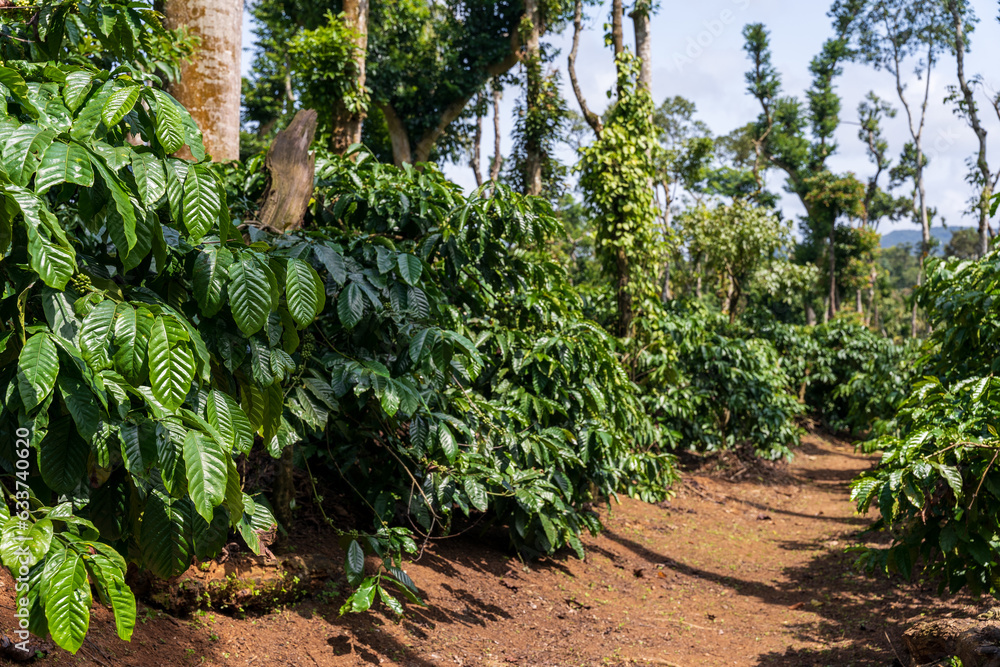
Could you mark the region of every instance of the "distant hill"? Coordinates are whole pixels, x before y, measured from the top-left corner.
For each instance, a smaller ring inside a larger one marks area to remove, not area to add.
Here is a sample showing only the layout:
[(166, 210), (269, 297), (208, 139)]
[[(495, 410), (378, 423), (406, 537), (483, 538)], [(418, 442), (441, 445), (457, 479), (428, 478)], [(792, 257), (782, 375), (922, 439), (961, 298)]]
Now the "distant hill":
[[(881, 239), (881, 248), (889, 248), (905, 244), (917, 247), (921, 242), (922, 238), (922, 234), (920, 230), (910, 229), (912, 230), (896, 230), (883, 235)], [(940, 254), (951, 239), (952, 236), (956, 231), (967, 228), (955, 227), (931, 227), (931, 237), (939, 241), (939, 246), (935, 250), (935, 254)]]

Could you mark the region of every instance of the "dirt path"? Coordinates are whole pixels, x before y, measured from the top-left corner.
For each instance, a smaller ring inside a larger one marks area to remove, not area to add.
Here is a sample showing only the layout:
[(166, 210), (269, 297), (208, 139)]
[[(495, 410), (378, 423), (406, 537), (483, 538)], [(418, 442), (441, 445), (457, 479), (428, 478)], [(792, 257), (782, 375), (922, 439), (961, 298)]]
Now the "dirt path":
[[(873, 463), (845, 445), (810, 435), (781, 479), (724, 481), (710, 475), (687, 475), (677, 498), (658, 507), (627, 500), (603, 515), (607, 532), (587, 540), (587, 560), (568, 558), (524, 565), (485, 538), (463, 537), (434, 543), (408, 570), (431, 605), (428, 609), (411, 609), (400, 624), (378, 613), (338, 619), (338, 600), (310, 600), (275, 614), (240, 620), (210, 613), (179, 621), (152, 610), (143, 611), (131, 646), (116, 641), (107, 613), (97, 613), (92, 637), (77, 657), (54, 654), (56, 664), (158, 667), (169, 665), (339, 666), (377, 664), (423, 667), (454, 665), (506, 666), (635, 665), (713, 666), (718, 665), (891, 665), (906, 621), (932, 610), (937, 614), (960, 610), (974, 602), (966, 598), (942, 602), (931, 587), (862, 577), (851, 569), (852, 556), (843, 552), (869, 520), (854, 515), (848, 500), (848, 481)], [(10, 598), (5, 596), (0, 621), (9, 629)], [(335, 547), (313, 540), (314, 548), (331, 551)]]

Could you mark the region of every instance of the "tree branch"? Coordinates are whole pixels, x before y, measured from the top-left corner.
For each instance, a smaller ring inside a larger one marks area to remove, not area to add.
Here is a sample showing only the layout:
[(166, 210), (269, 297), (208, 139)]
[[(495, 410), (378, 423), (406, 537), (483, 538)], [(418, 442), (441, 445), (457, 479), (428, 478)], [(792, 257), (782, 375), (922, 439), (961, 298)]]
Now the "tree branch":
[(579, 44), (579, 37), (582, 27), (582, 0), (575, 0), (574, 30), (572, 46), (568, 59), (568, 71), (573, 90), (585, 119), (599, 139), (603, 130), (603, 125), (600, 117), (589, 109), (578, 82), (575, 65)]

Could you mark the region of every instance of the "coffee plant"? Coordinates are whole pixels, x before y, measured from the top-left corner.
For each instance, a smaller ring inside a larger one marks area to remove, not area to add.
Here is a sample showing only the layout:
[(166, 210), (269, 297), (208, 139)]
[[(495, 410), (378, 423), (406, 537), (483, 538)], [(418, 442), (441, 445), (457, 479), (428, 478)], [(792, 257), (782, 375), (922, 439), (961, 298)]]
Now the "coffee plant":
[[(662, 499), (674, 478), (673, 466), (608, 333), (583, 317), (581, 300), (544, 246), (560, 227), (546, 203), (500, 188), (466, 197), (430, 166), (420, 171), (383, 166), (360, 148), (347, 157), (320, 157), (314, 206), (303, 231), (275, 236), (250, 225), (262, 158), (223, 168), (208, 162), (198, 129), (184, 109), (161, 86), (156, 54), (176, 38), (146, 3), (48, 2), (42, 12), (3, 27), (19, 39), (5, 42), (0, 72), (0, 277), (0, 356), (3, 564), (22, 577), (30, 630), (76, 652), (86, 635), (93, 595), (114, 610), (119, 637), (129, 639), (136, 620), (135, 600), (125, 577), (131, 565), (166, 578), (217, 554), (234, 534), (260, 554), (277, 526), (268, 499), (247, 485), (236, 464), (258, 447), (277, 459), (293, 449), (316, 489), (346, 481), (371, 508), (372, 532), (343, 532), (348, 580), (355, 588), (342, 610), (364, 611), (377, 599), (399, 614), (401, 599), (419, 600), (400, 558), (417, 547), (402, 521), (427, 534), (449, 530), (456, 511), (508, 526), (513, 544), (526, 553), (551, 553), (566, 545), (581, 555), (580, 531), (600, 529), (584, 501), (622, 491), (647, 500)], [(364, 556), (373, 553), (384, 559), (378, 573), (365, 576)], [(195, 159), (173, 157), (185, 145)]]
[(920, 380), (913, 385), (895, 419), (895, 430), (875, 441), (874, 446), (885, 452), (878, 468), (853, 482), (853, 498), (862, 512), (876, 507), (881, 515), (875, 526), (889, 534), (892, 543), (884, 549), (861, 549), (860, 562), (870, 570), (900, 573), (907, 577), (922, 571), (953, 592), (964, 588), (996, 595), (1000, 589), (997, 555), (1000, 529), (994, 507), (1000, 495), (1000, 474), (996, 468), (1000, 446), (995, 417), (1000, 406), (1000, 389), (994, 376), (998, 369), (996, 353), (998, 322), (993, 304), (1000, 291), (1000, 259), (993, 253), (978, 262), (951, 260), (929, 262), (927, 281), (917, 296), (933, 327), (930, 347), (923, 362)]

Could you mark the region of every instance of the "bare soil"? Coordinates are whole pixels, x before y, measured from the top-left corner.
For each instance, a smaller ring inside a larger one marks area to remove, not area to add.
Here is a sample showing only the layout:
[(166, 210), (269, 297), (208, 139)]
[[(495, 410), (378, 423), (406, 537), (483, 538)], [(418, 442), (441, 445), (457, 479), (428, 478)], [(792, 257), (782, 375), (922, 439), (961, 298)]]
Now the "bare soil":
[[(934, 585), (862, 576), (853, 569), (853, 554), (845, 553), (872, 519), (855, 515), (849, 500), (849, 480), (875, 463), (845, 443), (810, 434), (790, 465), (772, 468), (713, 470), (704, 466), (687, 474), (674, 499), (656, 506), (629, 500), (599, 510), (607, 531), (586, 541), (587, 560), (566, 557), (524, 563), (511, 554), (498, 534), (469, 532), (459, 537), (430, 542), (419, 559), (406, 567), (430, 606), (410, 606), (400, 622), (384, 609), (360, 616), (338, 617), (344, 583), (333, 581), (325, 591), (269, 614), (234, 617), (211, 611), (178, 618), (142, 604), (132, 643), (117, 640), (110, 612), (96, 607), (89, 637), (76, 657), (57, 649), (36, 664), (149, 667), (211, 665), (324, 667), (380, 664), (418, 667), (469, 666), (673, 665), (681, 667), (727, 665), (807, 666), (890, 665), (898, 658), (905, 663), (901, 634), (910, 622), (924, 616), (968, 616), (980, 612), (984, 602), (967, 597), (937, 598)], [(295, 550), (340, 559), (342, 554), (332, 538), (314, 532), (292, 537)], [(0, 592), (0, 631), (12, 628), (11, 582), (7, 577)]]

